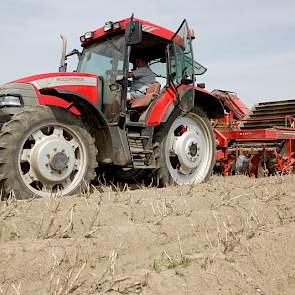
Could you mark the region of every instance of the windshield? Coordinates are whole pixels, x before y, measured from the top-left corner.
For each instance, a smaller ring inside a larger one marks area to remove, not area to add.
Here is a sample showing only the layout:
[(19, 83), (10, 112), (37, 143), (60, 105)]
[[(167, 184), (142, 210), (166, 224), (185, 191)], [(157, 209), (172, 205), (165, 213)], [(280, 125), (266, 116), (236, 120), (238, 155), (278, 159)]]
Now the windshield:
[(109, 39), (105, 39), (96, 43), (95, 43), (84, 49), (79, 63), (77, 71), (79, 72), (96, 74), (96, 75), (104, 77), (104, 80), (111, 82), (115, 82), (116, 76), (123, 73), (123, 64), (124, 56), (125, 40), (123, 35), (113, 36), (111, 40)]
[(77, 70), (79, 72), (95, 74), (103, 78), (103, 83), (100, 83), (100, 106), (105, 116), (109, 122), (115, 122), (120, 111), (121, 105), (121, 88), (116, 91), (111, 91), (109, 87), (111, 84), (115, 83), (117, 75), (123, 75), (123, 69), (125, 46), (125, 40), (124, 35), (119, 35), (113, 36), (109, 39), (106, 38), (89, 46), (84, 49)]

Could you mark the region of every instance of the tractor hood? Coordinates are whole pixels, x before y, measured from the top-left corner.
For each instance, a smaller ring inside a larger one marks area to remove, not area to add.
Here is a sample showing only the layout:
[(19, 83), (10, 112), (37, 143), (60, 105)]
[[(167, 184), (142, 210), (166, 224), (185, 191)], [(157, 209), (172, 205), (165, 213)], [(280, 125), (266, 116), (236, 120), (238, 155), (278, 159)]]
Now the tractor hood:
[(36, 75), (23, 78), (14, 81), (1, 86), (0, 87), (0, 94), (9, 95), (9, 94), (18, 95), (22, 100), (24, 106), (31, 106), (39, 104), (44, 105), (54, 105), (62, 107), (67, 107), (69, 103), (58, 97), (51, 95), (45, 95), (41, 93), (42, 89), (55, 88), (53, 89), (63, 90), (81, 97), (91, 102), (93, 105), (98, 106), (98, 83), (99, 79), (97, 75), (82, 73), (69, 73), (59, 72), (57, 73), (49, 73)]
[(59, 72), (57, 73), (49, 73), (36, 75), (23, 78), (17, 80), (13, 83), (29, 83), (34, 85), (38, 89), (53, 87), (58, 87), (65, 86), (67, 87), (74, 86), (72, 87), (83, 86), (97, 87), (97, 76), (92, 74), (78, 73), (63, 73)]

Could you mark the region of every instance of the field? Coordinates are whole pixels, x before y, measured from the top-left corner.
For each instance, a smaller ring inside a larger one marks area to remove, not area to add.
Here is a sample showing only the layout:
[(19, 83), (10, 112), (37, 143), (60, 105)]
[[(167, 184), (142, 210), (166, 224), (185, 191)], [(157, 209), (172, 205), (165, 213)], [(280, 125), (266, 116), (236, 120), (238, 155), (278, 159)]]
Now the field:
[(273, 177), (254, 179), (238, 176), (224, 178), (215, 176), (207, 183), (193, 186), (173, 187), (162, 189), (150, 188), (126, 189), (119, 191), (115, 186), (102, 186), (92, 194), (87, 193), (76, 197), (53, 197), (49, 199), (36, 199), (17, 202), (13, 197), (0, 203), (0, 294), (193, 294), (232, 294), (236, 295), (249, 294), (272, 295), (295, 294), (295, 176)]

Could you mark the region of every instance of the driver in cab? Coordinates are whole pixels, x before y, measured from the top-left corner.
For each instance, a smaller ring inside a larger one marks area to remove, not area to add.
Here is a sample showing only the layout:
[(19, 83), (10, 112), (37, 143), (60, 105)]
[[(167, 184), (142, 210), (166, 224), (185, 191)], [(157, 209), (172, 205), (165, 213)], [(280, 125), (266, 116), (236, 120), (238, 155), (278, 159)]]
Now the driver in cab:
[(128, 78), (132, 78), (131, 86), (127, 96), (127, 100), (130, 104), (134, 99), (144, 96), (146, 91), (149, 86), (155, 83), (156, 83), (156, 75), (149, 67), (146, 59), (141, 57), (139, 57), (135, 59), (135, 64), (136, 68), (135, 70), (128, 73)]

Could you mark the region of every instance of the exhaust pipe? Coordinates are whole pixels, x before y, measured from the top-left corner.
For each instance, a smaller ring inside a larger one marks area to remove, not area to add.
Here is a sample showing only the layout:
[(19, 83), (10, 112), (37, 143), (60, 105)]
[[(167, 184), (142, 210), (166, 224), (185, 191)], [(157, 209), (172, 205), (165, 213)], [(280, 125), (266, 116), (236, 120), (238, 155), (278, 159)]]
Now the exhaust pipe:
[(59, 72), (66, 72), (67, 70), (66, 56), (67, 46), (67, 40), (65, 36), (64, 35), (60, 35), (60, 36), (62, 40), (62, 55), (59, 68)]

